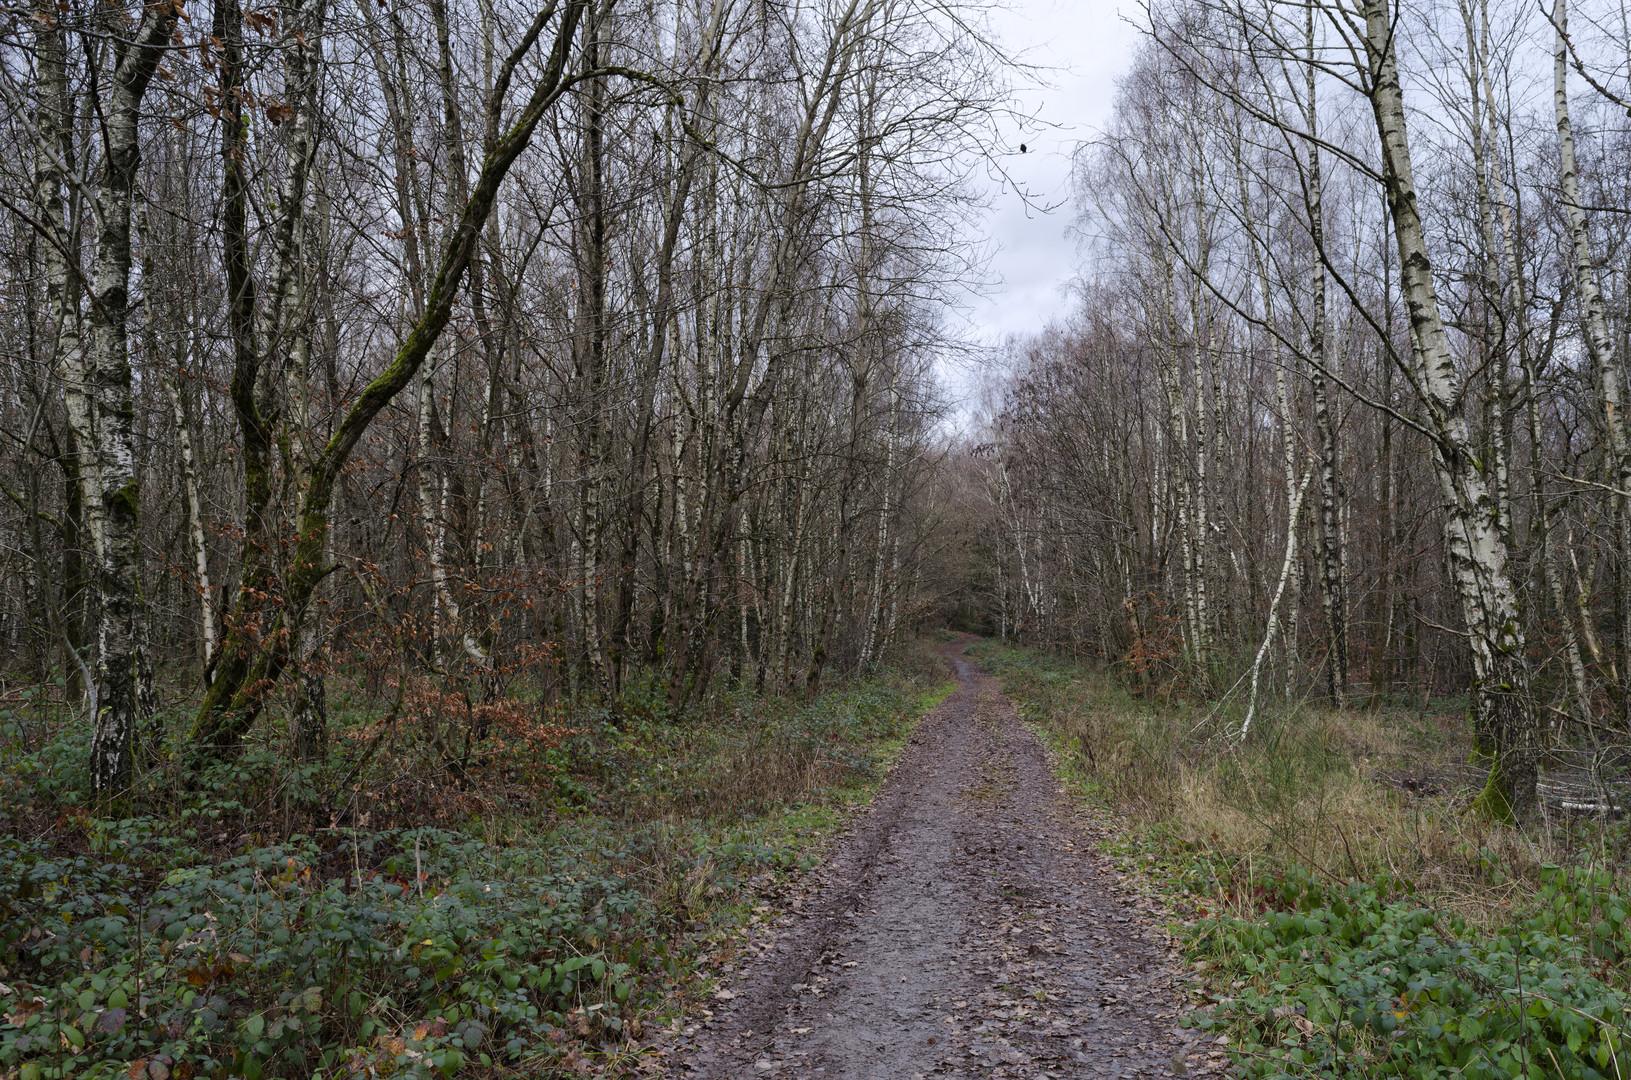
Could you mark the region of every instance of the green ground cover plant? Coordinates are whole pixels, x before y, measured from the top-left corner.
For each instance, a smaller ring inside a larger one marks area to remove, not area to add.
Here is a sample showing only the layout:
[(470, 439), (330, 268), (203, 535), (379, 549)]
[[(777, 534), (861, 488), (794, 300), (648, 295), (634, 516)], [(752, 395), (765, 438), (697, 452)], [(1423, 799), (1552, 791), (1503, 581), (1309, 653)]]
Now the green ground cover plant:
[(1224, 914), (1203, 917), (1185, 929), (1189, 950), (1234, 989), (1227, 996), (1189, 1022), (1233, 1046), (1244, 1076), (1373, 1076), (1510, 1080), (1522, 1077), (1615, 1078), (1631, 1069), (1626, 1046), (1626, 1001), (1617, 972), (1631, 935), (1624, 921), (1627, 898), (1604, 882), (1550, 868), (1533, 914), (1498, 932), (1481, 932), (1392, 881), (1329, 887), (1294, 869), (1260, 881), (1262, 912), (1253, 919)]
[(1225, 705), (1139, 697), (1116, 679), (1060, 658), (986, 642), (973, 648), (1053, 751), (1057, 767), (1078, 794), (1115, 814), (1122, 829), (1113, 853), (1171, 907), (1187, 956), (1204, 976), (1187, 1022), (1233, 1057), (1242, 1076), (1615, 1080), (1631, 1074), (1631, 926), (1623, 823), (1565, 818), (1521, 833), (1464, 811), (1477, 790), (1477, 771), (1454, 768), (1469, 753), (1451, 703), (1335, 713), (1293, 702), (1270, 709), (1251, 738), (1241, 741)]
[(85, 758), (68, 725), (28, 752), (11, 743), (4, 764), (5, 826), (0, 843), (0, 1076), (25, 1080), (115, 1076), (143, 1080), (212, 1076), (275, 1077), (565, 1075), (632, 1068), (641, 1036), (706, 989), (709, 966), (727, 962), (733, 940), (765, 912), (758, 898), (786, 874), (813, 863), (849, 803), (866, 797), (914, 721), (949, 688), (942, 663), (921, 655), (896, 669), (841, 685), (813, 699), (762, 700), (745, 689), (725, 689), (687, 715), (584, 710), (531, 744), (497, 732), (472, 743), (463, 771), (403, 756), (423, 738), (372, 753), (359, 771), (372, 721), (359, 709), (331, 759), (303, 771), (304, 792), (291, 792), (275, 744), (248, 753), (195, 791), (170, 788), (162, 767), (152, 769), (129, 817), (99, 817), (75, 768)]

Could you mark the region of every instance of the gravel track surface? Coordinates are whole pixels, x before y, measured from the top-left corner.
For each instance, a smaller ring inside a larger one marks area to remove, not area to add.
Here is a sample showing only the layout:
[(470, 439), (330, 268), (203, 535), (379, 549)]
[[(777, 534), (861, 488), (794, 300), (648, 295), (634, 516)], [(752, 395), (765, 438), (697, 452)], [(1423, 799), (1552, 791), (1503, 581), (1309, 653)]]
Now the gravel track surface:
[(922, 722), (876, 799), (791, 903), (792, 912), (749, 946), (759, 957), (747, 965), (710, 1022), (676, 1037), (665, 1049), (671, 1074), (732, 1080), (749, 1077), (891, 1080), (924, 1077), (1160, 1077), (1223, 1072), (1222, 1054), (1175, 1025), (1183, 1010), (1167, 932), (1095, 849), (1105, 833), (1065, 799), (1039, 742), (1024, 727), (993, 679), (960, 654), (970, 638), (943, 647), (959, 689)]

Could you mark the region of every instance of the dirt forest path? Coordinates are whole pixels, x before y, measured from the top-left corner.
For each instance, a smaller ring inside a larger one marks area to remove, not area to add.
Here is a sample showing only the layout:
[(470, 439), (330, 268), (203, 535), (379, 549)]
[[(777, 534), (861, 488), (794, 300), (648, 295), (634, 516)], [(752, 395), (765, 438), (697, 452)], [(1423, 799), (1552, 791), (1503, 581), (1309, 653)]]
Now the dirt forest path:
[(1105, 866), (1082, 816), (1064, 797), (1041, 748), (991, 677), (961, 655), (967, 637), (942, 648), (959, 681), (957, 691), (924, 720), (874, 802), (792, 903), (794, 912), (750, 945), (757, 959), (747, 964), (712, 1020), (669, 1046), (671, 1075), (717, 1078), (768, 1077), (874, 1080), (938, 1077), (1161, 1077), (1222, 1071), (1222, 1054), (1201, 1052), (1192, 1035), (1176, 1026), (1181, 1007), (1164, 931)]

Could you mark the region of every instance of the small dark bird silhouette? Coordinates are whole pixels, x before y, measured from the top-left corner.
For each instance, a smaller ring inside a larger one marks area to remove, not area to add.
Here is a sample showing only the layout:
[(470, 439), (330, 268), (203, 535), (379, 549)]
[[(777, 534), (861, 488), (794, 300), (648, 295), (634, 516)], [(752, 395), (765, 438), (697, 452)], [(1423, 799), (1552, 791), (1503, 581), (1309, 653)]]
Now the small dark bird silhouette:
[(1023, 154), (1027, 152), (1027, 147), (1025, 143), (1021, 143), (1019, 147), (1019, 151)]

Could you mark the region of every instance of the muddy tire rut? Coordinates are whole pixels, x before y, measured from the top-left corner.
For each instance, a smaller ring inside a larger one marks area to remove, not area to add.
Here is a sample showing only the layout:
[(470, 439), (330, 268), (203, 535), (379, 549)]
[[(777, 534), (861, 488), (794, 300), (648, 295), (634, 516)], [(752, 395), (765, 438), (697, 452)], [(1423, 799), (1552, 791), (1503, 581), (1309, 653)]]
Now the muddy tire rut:
[(1183, 1008), (1167, 933), (1097, 852), (1096, 831), (1062, 794), (1042, 749), (992, 679), (961, 654), (966, 638), (942, 648), (958, 679), (957, 691), (923, 721), (870, 809), (859, 816), (827, 862), (807, 878), (792, 912), (751, 944), (759, 958), (746, 966), (710, 1022), (677, 1038), (666, 1048), (671, 1074), (723, 1078), (1116, 1077), (1161, 1077), (1222, 1071), (1222, 1055), (1176, 1025)]

